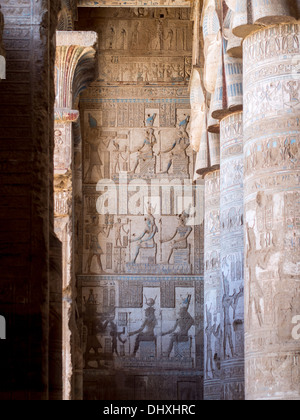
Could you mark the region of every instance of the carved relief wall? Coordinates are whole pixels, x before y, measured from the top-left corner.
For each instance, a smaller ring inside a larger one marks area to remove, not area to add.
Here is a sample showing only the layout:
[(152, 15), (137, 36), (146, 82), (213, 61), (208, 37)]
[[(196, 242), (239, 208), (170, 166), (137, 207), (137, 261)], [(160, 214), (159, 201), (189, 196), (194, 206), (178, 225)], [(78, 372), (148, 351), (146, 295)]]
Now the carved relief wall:
[(150, 399), (200, 399), (202, 394), (202, 294), (203, 251), (201, 247), (203, 188), (192, 185), (194, 170), (194, 154), (190, 146), (190, 105), (188, 88), (191, 72), (192, 46), (192, 26), (189, 9), (143, 9), (138, 12), (133, 9), (94, 9), (80, 11), (80, 29), (84, 30), (86, 25), (99, 34), (99, 77), (81, 97), (82, 155), (83, 213), (79, 222), (82, 230), (81, 269), (78, 278), (80, 285), (79, 309), (82, 325), (82, 346), (84, 350), (84, 380), (85, 398)]

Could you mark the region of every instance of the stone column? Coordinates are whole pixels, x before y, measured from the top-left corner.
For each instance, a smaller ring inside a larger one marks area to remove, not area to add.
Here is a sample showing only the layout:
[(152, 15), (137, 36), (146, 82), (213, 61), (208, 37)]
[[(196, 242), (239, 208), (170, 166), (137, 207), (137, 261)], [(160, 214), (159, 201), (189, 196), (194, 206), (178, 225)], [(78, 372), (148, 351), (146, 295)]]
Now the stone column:
[(222, 340), (221, 315), (222, 291), (220, 276), (220, 171), (211, 172), (205, 176), (205, 230), (204, 249), (205, 255), (204, 259), (205, 263), (204, 282), (205, 327), (204, 348), (204, 400), (220, 400), (222, 391), (221, 378), (221, 362)]
[(243, 113), (239, 112), (224, 118), (221, 122), (220, 138), (221, 148), (221, 175), (220, 190), (221, 224), (220, 230), (221, 234), (220, 242), (221, 256), (222, 306), (222, 329), (223, 333), (222, 344), (222, 400), (244, 400), (244, 239), (243, 216), (244, 212), (243, 169)]
[[(240, 39), (235, 39), (232, 33), (234, 11), (226, 7), (224, 2), (218, 2), (218, 9), (208, 8), (204, 20), (207, 28), (214, 21), (213, 27), (217, 28), (216, 14), (220, 22), (222, 45), (219, 49), (219, 67), (214, 92), (211, 99), (207, 122), (209, 134), (208, 139), (201, 140), (199, 153), (208, 157), (202, 162), (210, 167), (219, 163), (220, 170), (214, 174), (214, 178), (218, 172), (219, 187), (218, 191), (210, 191), (211, 180), (210, 175), (206, 177), (206, 217), (205, 248), (206, 262), (205, 285), (206, 346), (204, 351), (206, 359), (205, 374), (205, 399), (244, 400), (244, 364), (243, 329), (244, 317), (243, 300), (243, 168), (242, 108), (243, 104), (243, 78)], [(209, 232), (217, 218), (219, 222), (218, 231)], [(209, 66), (210, 55), (206, 53), (206, 66)], [(219, 162), (214, 162), (213, 155), (218, 156)], [(220, 156), (220, 143), (222, 147)], [(221, 120), (221, 126), (217, 120)]]
[(63, 260), (63, 361), (64, 400), (73, 399), (79, 382), (77, 377), (78, 371), (75, 366), (78, 358), (76, 339), (79, 335), (76, 323), (76, 284), (74, 266), (74, 231), (73, 227), (74, 221), (73, 160), (74, 159), (72, 125), (78, 119), (79, 113), (75, 108), (79, 93), (86, 85), (88, 81), (93, 79), (90, 71), (94, 63), (95, 51), (94, 46), (97, 40), (97, 34), (93, 32), (83, 32), (61, 31), (57, 33), (56, 66), (56, 92), (55, 115), (55, 149), (54, 154), (55, 216), (55, 232), (62, 242)]
[(201, 19), (201, 11), (202, 2), (199, 0), (195, 0), (193, 8), (193, 14), (192, 19), (194, 23), (193, 38), (193, 50), (192, 65), (194, 66), (198, 66), (202, 67), (203, 63), (203, 39), (201, 35), (201, 27), (200, 23)]
[(246, 399), (281, 400), (300, 400), (300, 342), (293, 338), (293, 318), (300, 313), (300, 227), (299, 223), (300, 205), (300, 163), (299, 159), (300, 141), (300, 124), (299, 120), (300, 106), (299, 90), (300, 86), (299, 60), (300, 24), (286, 24), (260, 30), (244, 40), (244, 145), (245, 167), (245, 221), (247, 236), (245, 255), (246, 262), (245, 297), (246, 321), (245, 325), (246, 367)]
[[(63, 381), (64, 399), (68, 399), (71, 394), (71, 381), (69, 377), (72, 372), (71, 347), (71, 331), (70, 318), (72, 318), (72, 289), (74, 281), (73, 264), (73, 219), (72, 221), (73, 209), (72, 203), (73, 199), (72, 166), (72, 125), (66, 116), (65, 120), (62, 115), (60, 120), (56, 120), (55, 125), (55, 143), (54, 166), (54, 216), (55, 214), (54, 225), (55, 232), (62, 244), (62, 266), (63, 282), (62, 284), (63, 296)], [(78, 116), (78, 112), (74, 115)]]

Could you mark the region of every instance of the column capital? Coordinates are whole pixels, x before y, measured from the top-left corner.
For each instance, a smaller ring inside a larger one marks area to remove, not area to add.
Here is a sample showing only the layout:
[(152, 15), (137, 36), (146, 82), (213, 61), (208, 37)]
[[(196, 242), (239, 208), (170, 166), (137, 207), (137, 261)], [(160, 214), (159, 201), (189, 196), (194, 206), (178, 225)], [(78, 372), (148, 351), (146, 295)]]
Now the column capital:
[[(55, 109), (73, 109), (78, 95), (78, 89), (76, 85), (74, 88), (74, 81), (78, 82), (76, 76), (79, 72), (80, 74), (81, 66), (87, 67), (86, 61), (93, 63), (89, 66), (89, 70), (93, 69), (95, 64), (94, 62), (96, 51), (97, 34), (94, 32), (58, 31), (56, 34), (56, 42), (57, 46), (56, 51), (55, 72), (56, 90), (56, 96)], [(85, 77), (88, 81), (94, 77), (90, 77), (90, 71)], [(84, 87), (85, 81), (80, 78), (80, 82)]]
[(79, 112), (78, 110), (66, 109), (61, 109), (55, 108), (55, 112), (54, 117), (55, 124), (66, 124), (70, 123), (70, 124), (77, 121), (79, 116)]

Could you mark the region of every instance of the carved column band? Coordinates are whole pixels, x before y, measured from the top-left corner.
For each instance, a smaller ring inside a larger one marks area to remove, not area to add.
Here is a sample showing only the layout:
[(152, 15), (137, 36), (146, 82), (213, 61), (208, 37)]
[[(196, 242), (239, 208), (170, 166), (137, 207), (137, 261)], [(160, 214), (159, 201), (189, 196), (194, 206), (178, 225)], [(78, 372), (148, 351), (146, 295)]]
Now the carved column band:
[(245, 168), (245, 221), (247, 234), (245, 294), (246, 326), (246, 399), (285, 399), (296, 400), (300, 399), (300, 343), (293, 338), (293, 318), (300, 314), (300, 226), (299, 221), (300, 207), (299, 118), (300, 104), (299, 91), (300, 85), (299, 60), (300, 24), (285, 24), (258, 31), (247, 38), (244, 43), (244, 146)]
[(220, 170), (209, 173), (205, 178), (205, 272), (204, 276), (205, 292), (205, 345), (204, 352), (205, 356), (204, 377), (204, 400), (221, 400), (221, 358), (222, 338), (221, 315), (222, 289), (220, 275)]
[(243, 113), (239, 112), (225, 118), (221, 122), (220, 140), (221, 144), (221, 176), (220, 189), (221, 225), (220, 229), (221, 233), (220, 243), (221, 255), (222, 307), (222, 328), (223, 332), (222, 345), (222, 383), (223, 387), (222, 398), (226, 400), (244, 400), (244, 241), (243, 218), (244, 205), (243, 176)]

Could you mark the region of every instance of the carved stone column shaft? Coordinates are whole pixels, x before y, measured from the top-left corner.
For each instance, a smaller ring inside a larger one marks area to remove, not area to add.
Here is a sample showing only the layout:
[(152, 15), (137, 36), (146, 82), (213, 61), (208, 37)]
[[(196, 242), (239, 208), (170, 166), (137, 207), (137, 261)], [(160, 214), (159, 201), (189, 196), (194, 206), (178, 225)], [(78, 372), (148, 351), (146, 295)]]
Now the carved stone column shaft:
[(222, 391), (221, 382), (221, 363), (222, 341), (221, 316), (222, 289), (220, 275), (220, 171), (216, 171), (206, 175), (205, 180), (205, 269), (204, 279), (205, 299), (205, 342), (204, 353), (205, 357), (204, 376), (204, 400), (220, 400)]
[(90, 78), (90, 70), (84, 76), (81, 71), (91, 69), (95, 53), (94, 45), (97, 39), (96, 32), (83, 32), (61, 31), (57, 33), (56, 67), (55, 139), (54, 168), (55, 194), (55, 231), (62, 243), (63, 257), (63, 328), (64, 354), (63, 361), (64, 383), (64, 399), (74, 398), (79, 393), (75, 390), (79, 383), (77, 364), (77, 355), (76, 350), (78, 346), (76, 340), (80, 334), (78, 333), (75, 318), (75, 306), (76, 294), (74, 264), (74, 237), (73, 226), (74, 222), (73, 163), (74, 157), (72, 127), (72, 123), (76, 121), (79, 115), (78, 111), (74, 110), (79, 92), (85, 85), (86, 81)]
[(243, 175), (243, 113), (239, 112), (225, 118), (221, 122), (220, 142), (221, 146), (221, 170), (220, 195), (221, 217), (221, 237), (220, 241), (221, 255), (222, 301), (222, 328), (223, 332), (222, 351), (222, 383), (223, 387), (222, 398), (226, 400), (244, 400), (244, 251), (244, 243), (243, 216), (244, 212)]
[(300, 24), (276, 26), (256, 32), (247, 38), (244, 43), (244, 145), (245, 167), (245, 220), (247, 236), (245, 255), (246, 261), (245, 301), (246, 319), (246, 399), (300, 399), (300, 343), (293, 338), (293, 317), (300, 314), (300, 269), (299, 265), (300, 245), (300, 227), (299, 223), (300, 205), (300, 139), (299, 120), (300, 104), (299, 91), (300, 87), (299, 60)]

